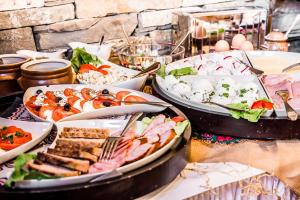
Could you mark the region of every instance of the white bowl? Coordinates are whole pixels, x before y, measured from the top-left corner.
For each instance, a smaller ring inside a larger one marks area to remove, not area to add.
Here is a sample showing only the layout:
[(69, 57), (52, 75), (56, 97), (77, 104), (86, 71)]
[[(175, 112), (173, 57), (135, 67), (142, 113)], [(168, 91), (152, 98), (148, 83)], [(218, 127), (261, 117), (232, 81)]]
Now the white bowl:
[(96, 56), (105, 59), (103, 60), (108, 60), (110, 56), (111, 52), (111, 49), (112, 45), (110, 44), (102, 44), (101, 46), (98, 44), (90, 44), (79, 42), (72, 42), (68, 44), (72, 49), (79, 48), (84, 48), (87, 52)]

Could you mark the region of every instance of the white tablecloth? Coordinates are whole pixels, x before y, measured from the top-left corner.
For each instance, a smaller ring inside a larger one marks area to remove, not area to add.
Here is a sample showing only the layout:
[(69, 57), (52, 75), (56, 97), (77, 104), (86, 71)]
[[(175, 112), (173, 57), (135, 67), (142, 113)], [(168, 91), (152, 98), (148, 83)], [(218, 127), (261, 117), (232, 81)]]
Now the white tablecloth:
[(258, 199), (297, 199), (296, 195), (278, 179), (277, 178), (267, 174), (263, 171), (246, 165), (231, 162), (229, 163), (189, 163), (179, 176), (171, 183), (145, 196), (138, 198), (138, 200), (166, 200), (189, 199)]

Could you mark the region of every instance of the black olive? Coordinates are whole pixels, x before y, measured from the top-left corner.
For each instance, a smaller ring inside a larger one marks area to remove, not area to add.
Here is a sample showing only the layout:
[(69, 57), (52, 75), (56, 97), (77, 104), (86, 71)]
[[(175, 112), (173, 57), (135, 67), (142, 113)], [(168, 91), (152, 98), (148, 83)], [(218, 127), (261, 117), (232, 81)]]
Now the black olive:
[(37, 111), (39, 111), (41, 107), (42, 106), (39, 106), (34, 109)]
[(104, 103), (103, 101), (103, 106), (107, 107), (111, 106), (111, 102), (109, 102), (105, 101)]
[(55, 99), (55, 103), (56, 101), (57, 103), (62, 100), (62, 97), (56, 97)]
[(109, 94), (109, 91), (107, 89), (103, 89), (102, 92), (102, 94), (107, 95), (105, 94)]
[(64, 106), (64, 110), (66, 111), (70, 111), (71, 107), (70, 104), (66, 103)]
[(39, 94), (43, 92), (41, 89), (38, 89), (36, 92), (36, 94)]

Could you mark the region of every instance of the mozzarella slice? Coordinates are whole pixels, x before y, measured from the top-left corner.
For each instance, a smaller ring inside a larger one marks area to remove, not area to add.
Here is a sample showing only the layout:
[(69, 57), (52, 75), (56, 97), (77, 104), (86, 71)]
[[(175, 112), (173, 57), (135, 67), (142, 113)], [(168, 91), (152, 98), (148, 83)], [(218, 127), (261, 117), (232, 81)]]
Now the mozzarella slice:
[(84, 103), (83, 106), (83, 111), (86, 112), (92, 111), (95, 110), (93, 106), (93, 102), (92, 101), (88, 101)]
[(73, 107), (81, 111), (82, 111), (82, 109), (80, 105), (81, 100), (79, 98), (73, 105)]

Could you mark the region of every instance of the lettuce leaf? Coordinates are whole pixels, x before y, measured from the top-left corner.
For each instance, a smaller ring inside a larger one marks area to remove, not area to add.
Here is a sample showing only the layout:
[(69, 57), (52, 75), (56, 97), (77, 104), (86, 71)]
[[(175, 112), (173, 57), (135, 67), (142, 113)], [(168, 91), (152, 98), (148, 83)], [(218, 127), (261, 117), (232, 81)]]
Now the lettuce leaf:
[(73, 53), (71, 61), (72, 66), (76, 73), (78, 72), (81, 65), (84, 64), (91, 64), (95, 66), (98, 66), (96, 65), (101, 64), (101, 62), (97, 56), (87, 53), (85, 49), (83, 48), (75, 48), (73, 51)]
[(6, 187), (12, 187), (14, 183), (19, 181), (31, 179), (37, 179), (37, 180), (53, 178), (57, 178), (58, 177), (48, 175), (38, 171), (33, 170), (29, 170), (25, 167), (27, 162), (36, 158), (36, 154), (22, 154), (18, 156), (14, 162), (14, 170), (12, 174), (5, 184)]
[(175, 133), (179, 136), (181, 135), (189, 124), (189, 121), (187, 120), (184, 121), (176, 123), (176, 126), (174, 128)]
[(238, 119), (242, 118), (247, 120), (250, 122), (257, 122), (260, 118), (267, 110), (263, 108), (264, 109), (250, 109), (248, 105), (245, 103), (237, 103), (233, 104), (228, 104), (228, 106), (232, 108), (241, 109), (245, 111), (240, 111), (230, 110), (230, 113), (232, 117)]
[(162, 65), (158, 71), (157, 70), (157, 75), (163, 77), (161, 78), (165, 78), (166, 74), (167, 76), (166, 71), (166, 65)]
[(176, 69), (175, 69), (171, 71), (170, 72), (169, 74), (174, 76), (177, 77), (188, 75), (195, 75), (197, 74), (197, 70), (195, 68), (191, 67), (182, 67), (184, 68)]

